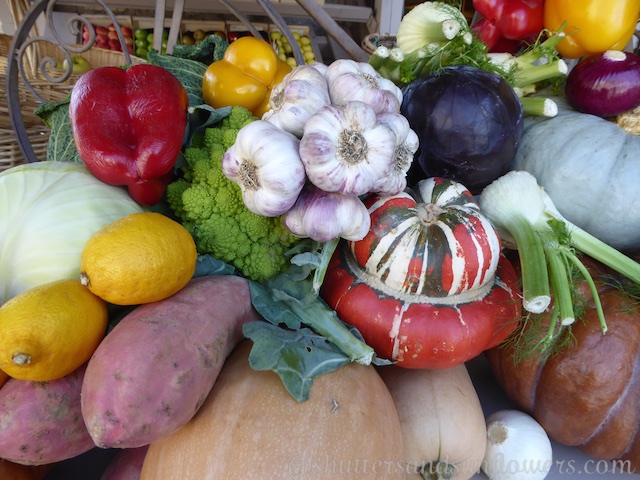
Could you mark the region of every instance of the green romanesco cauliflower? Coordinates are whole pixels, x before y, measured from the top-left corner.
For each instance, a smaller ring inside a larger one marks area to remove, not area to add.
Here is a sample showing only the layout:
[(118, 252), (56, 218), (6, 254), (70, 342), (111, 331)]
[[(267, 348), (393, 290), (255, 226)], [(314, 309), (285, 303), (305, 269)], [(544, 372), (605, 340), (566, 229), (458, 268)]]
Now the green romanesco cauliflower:
[(239, 106), (233, 106), (229, 115), (212, 127), (205, 129), (202, 147), (186, 147), (184, 153), (186, 160), (181, 177), (168, 186), (166, 196), (168, 205), (194, 237), (199, 253), (208, 254), (232, 265), (244, 276), (256, 281), (263, 282), (284, 271), (290, 264), (286, 252), (301, 240), (290, 233), (283, 224), (281, 217), (263, 217), (248, 210), (243, 203), (240, 187), (222, 173), (222, 158), (227, 149), (233, 144), (240, 128), (250, 122), (256, 120), (248, 110)]

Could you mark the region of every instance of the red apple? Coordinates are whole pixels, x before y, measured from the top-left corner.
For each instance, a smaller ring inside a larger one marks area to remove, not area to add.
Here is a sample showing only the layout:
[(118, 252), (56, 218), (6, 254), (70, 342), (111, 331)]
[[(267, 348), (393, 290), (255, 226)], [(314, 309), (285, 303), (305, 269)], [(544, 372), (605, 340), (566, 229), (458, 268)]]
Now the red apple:
[(123, 35), (131, 37), (133, 37), (133, 32), (131, 28), (125, 26), (121, 26), (121, 28)]
[(115, 31), (116, 29), (115, 25), (113, 24), (111, 24), (107, 27), (109, 31)]
[(132, 46), (134, 42), (133, 43), (133, 38), (128, 36), (125, 36), (124, 38), (126, 46)]
[(96, 27), (95, 28), (96, 34), (100, 34), (107, 35), (108, 31), (108, 30), (106, 27), (102, 26), (98, 26)]
[(110, 30), (107, 35), (109, 39), (118, 40), (118, 36), (116, 31), (112, 31)]
[(107, 44), (109, 39), (107, 34), (105, 33), (101, 33), (103, 34), (97, 34), (96, 36), (95, 43)]
[(117, 40), (110, 39), (108, 43), (108, 46), (110, 50), (118, 51), (122, 51), (122, 49), (119, 41)]

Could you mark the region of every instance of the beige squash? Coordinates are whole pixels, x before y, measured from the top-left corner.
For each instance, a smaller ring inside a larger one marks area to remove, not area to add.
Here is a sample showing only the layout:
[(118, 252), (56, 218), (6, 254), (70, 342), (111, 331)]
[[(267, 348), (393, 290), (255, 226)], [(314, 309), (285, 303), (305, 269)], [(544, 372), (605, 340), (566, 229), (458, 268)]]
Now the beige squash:
[(407, 479), (416, 480), (422, 478), (433, 480), (469, 480), (479, 469), (486, 449), (486, 431), (484, 414), (476, 391), (465, 365), (461, 364), (452, 368), (432, 370), (420, 369), (407, 369), (395, 366), (384, 366), (378, 370), (394, 400), (402, 428), (407, 474)]
[(313, 480), (360, 479), (393, 480), (405, 478), (400, 422), (391, 396), (374, 367), (355, 364), (348, 364), (315, 379), (309, 400), (299, 403), (286, 391), (279, 377), (274, 372), (253, 370), (247, 361), (251, 342), (245, 341), (229, 356), (209, 396), (194, 418), (183, 429), (150, 445), (142, 469), (141, 480), (241, 480), (260, 479)]

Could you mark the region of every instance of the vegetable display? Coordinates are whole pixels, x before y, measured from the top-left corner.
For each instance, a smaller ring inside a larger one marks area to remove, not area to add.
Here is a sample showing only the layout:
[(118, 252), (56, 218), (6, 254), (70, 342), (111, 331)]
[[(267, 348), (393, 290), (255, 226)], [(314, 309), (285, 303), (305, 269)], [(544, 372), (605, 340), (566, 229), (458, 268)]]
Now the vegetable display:
[(452, 367), (474, 357), (492, 345), (497, 345), (516, 328), (520, 309), (518, 280), (511, 265), (501, 254), (500, 241), (492, 225), (480, 211), (470, 192), (458, 183), (448, 180), (433, 178), (419, 183), (413, 195), (403, 193), (393, 196), (371, 196), (365, 200), (371, 217), (371, 227), (364, 239), (346, 244), (337, 250), (329, 265), (321, 291), (322, 297), (343, 321), (356, 327), (380, 357), (390, 359), (407, 368), (443, 368)]
[(438, 176), (453, 179), (465, 185), (472, 193), (477, 194), (489, 183), (508, 171), (517, 151), (523, 129), (523, 111), (521, 103), (513, 90), (501, 76), (474, 67), (464, 66), (454, 66), (443, 69), (441, 73), (420, 77), (405, 88), (401, 111), (419, 137), (419, 146), (414, 159), (414, 167), (411, 176), (416, 179)]
[(18, 166), (0, 173), (0, 203), (2, 212), (0, 221), (0, 304), (33, 287), (56, 280), (79, 278), (81, 263), (80, 254), (87, 240), (98, 230), (116, 220), (129, 214), (142, 211), (141, 207), (122, 189), (102, 183), (84, 166), (71, 163), (46, 161)]
[(125, 185), (133, 199), (142, 205), (151, 206), (160, 201), (173, 174), (173, 168), (181, 151), (187, 120), (187, 109), (189, 102), (186, 90), (177, 78), (164, 68), (153, 65), (143, 64), (134, 66), (126, 70), (116, 67), (103, 67), (94, 69), (79, 78), (72, 90), (69, 111), (75, 145), (84, 165), (99, 179), (110, 185)]
[[(237, 37), (177, 46), (171, 55), (150, 49), (143, 65), (97, 68), (81, 76), (68, 99), (40, 106), (36, 112), (52, 131), (45, 161), (0, 172), (0, 436), (0, 456), (19, 466), (54, 464), (97, 449), (119, 449), (100, 467), (103, 480), (143, 479), (266, 478), (469, 480), (482, 472), (491, 480), (542, 479), (556, 466), (548, 439), (580, 448), (595, 459), (620, 460), (623, 468), (640, 472), (637, 376), (640, 264), (633, 260), (640, 243), (634, 160), (638, 155), (638, 56), (616, 45), (574, 58), (561, 49), (577, 41), (585, 48), (625, 34), (626, 18), (604, 33), (582, 21), (591, 15), (567, 0), (475, 0), (477, 16), (445, 2), (423, 2), (410, 9), (400, 22), (395, 45), (377, 47), (367, 62), (341, 58), (325, 65), (310, 59), (283, 62), (279, 34)], [(486, 417), (466, 362), (483, 355), (503, 391), (515, 409)], [(602, 26), (621, 11), (637, 20), (640, 15), (638, 0), (615, 0), (617, 11), (602, 13)]]

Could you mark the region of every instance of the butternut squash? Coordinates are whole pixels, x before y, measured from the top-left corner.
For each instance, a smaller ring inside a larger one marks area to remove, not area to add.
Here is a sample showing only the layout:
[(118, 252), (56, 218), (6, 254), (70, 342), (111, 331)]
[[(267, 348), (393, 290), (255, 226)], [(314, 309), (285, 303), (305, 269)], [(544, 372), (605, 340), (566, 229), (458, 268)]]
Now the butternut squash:
[(427, 479), (468, 480), (479, 470), (484, 457), (486, 445), (486, 431), (484, 414), (476, 391), (465, 365), (461, 364), (451, 368), (434, 370), (420, 369), (408, 369), (395, 366), (387, 366), (378, 369), (394, 401), (399, 417), (402, 430), (406, 464), (407, 480)]
[(205, 403), (187, 425), (175, 433), (151, 444), (145, 457), (140, 480), (207, 480), (294, 479), (333, 480), (341, 478), (389, 480), (404, 479), (402, 438), (398, 416), (390, 394), (373, 366), (348, 364), (315, 379), (309, 400), (299, 403), (287, 392), (278, 376), (273, 371), (256, 371), (249, 366), (248, 358), (251, 342), (245, 341), (230, 355)]

